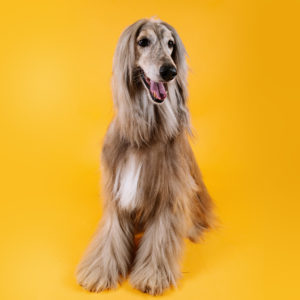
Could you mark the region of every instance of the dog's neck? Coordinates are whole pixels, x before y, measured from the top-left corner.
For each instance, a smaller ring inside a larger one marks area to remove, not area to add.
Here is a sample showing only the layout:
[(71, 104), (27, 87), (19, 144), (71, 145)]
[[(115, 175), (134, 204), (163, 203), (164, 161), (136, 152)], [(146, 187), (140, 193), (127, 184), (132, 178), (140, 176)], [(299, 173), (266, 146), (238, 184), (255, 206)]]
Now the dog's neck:
[(168, 96), (162, 104), (156, 104), (151, 100), (150, 100), (146, 90), (142, 89), (138, 90), (130, 101), (130, 105), (124, 105), (119, 105), (116, 118), (116, 123), (119, 128), (119, 132), (122, 138), (126, 140), (130, 143), (139, 147), (145, 145), (150, 145), (151, 143), (160, 142), (166, 143), (175, 139), (178, 135), (184, 131), (190, 131), (189, 120), (189, 113), (185, 104), (182, 100), (179, 92), (174, 84), (170, 84), (169, 89)]

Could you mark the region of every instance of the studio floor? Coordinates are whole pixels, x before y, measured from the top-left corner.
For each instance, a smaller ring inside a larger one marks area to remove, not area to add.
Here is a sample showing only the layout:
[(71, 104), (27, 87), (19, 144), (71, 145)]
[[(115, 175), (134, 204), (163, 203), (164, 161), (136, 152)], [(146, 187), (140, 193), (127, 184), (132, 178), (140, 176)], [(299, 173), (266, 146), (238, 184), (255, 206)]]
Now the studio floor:
[(102, 215), (100, 156), (102, 140), (113, 113), (110, 83), (113, 55), (119, 35), (126, 26), (143, 17), (157, 16), (173, 25), (183, 40), (189, 55), (189, 107), (195, 136), (191, 142), (204, 179), (216, 205), (218, 224), (216, 229), (208, 233), (202, 243), (196, 245), (186, 240), (182, 266), (183, 277), (175, 288), (158, 297), (163, 299), (214, 300), (252, 300), (299, 299), (299, 160), (299, 37), (299, 1), (223, 1), (215, 0), (193, 1), (34, 1), (25, 1), (12, 1), (1, 4), (0, 15), (1, 48), (0, 53), (0, 142), (1, 177), (0, 242), (0, 300), (13, 300), (150, 299), (151, 297), (133, 289), (127, 280), (115, 290), (96, 294), (88, 293), (76, 284), (74, 273), (77, 265)]

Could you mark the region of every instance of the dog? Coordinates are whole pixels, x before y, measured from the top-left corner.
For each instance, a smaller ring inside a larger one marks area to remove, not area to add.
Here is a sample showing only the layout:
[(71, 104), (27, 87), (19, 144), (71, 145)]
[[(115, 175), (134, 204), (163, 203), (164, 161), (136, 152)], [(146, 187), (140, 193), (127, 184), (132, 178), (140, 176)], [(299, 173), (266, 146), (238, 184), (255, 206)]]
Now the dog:
[[(113, 61), (113, 72), (112, 81), (113, 99), (116, 113), (109, 126), (104, 140), (101, 159), (104, 196), (104, 211), (99, 228), (77, 269), (77, 281), (85, 289), (96, 292), (114, 288), (130, 273), (129, 280), (133, 287), (152, 295), (158, 295), (171, 286), (176, 286), (177, 280), (181, 277), (180, 262), (185, 236), (194, 242), (198, 241), (204, 232), (211, 228), (214, 220), (212, 200), (208, 193), (188, 140), (191, 134), (189, 112), (187, 106), (187, 69), (185, 48), (179, 36), (173, 27), (162, 21), (155, 19), (141, 19), (125, 29), (118, 42)], [(137, 234), (141, 235), (139, 242), (135, 238)]]

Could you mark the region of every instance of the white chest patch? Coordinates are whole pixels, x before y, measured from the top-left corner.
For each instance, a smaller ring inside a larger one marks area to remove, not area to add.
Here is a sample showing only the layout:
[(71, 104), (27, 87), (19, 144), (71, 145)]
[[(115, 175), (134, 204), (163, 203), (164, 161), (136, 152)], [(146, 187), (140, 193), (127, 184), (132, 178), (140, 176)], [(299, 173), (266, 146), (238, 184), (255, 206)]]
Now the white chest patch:
[(115, 180), (113, 189), (114, 195), (119, 201), (119, 205), (123, 208), (130, 209), (134, 209), (136, 205), (136, 198), (138, 186), (138, 183), (140, 175), (142, 163), (138, 159), (135, 154), (130, 154), (125, 163), (117, 169), (117, 172)]

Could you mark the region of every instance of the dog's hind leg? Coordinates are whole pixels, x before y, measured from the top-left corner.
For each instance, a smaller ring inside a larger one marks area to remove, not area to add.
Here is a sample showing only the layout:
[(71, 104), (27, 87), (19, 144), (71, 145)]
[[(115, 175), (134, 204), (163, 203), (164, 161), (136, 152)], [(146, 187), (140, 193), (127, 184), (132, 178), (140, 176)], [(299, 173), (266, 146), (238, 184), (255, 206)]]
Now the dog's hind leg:
[(98, 292), (107, 289), (115, 288), (120, 280), (127, 275), (128, 269), (131, 262), (134, 249), (134, 236), (133, 227), (129, 217), (123, 213), (119, 213), (116, 208), (106, 211), (99, 229), (87, 250), (87, 251), (77, 269), (77, 280), (79, 284), (89, 291)]
[(202, 176), (195, 157), (191, 147), (186, 140), (185, 147), (185, 151), (186, 157), (189, 167), (190, 174), (193, 178), (197, 188), (194, 194), (191, 198), (190, 208), (191, 208), (191, 226), (187, 236), (192, 242), (197, 242), (201, 237), (203, 233), (211, 228), (215, 225), (215, 218), (213, 212), (213, 203), (211, 198), (203, 181)]
[(215, 222), (215, 218), (213, 212), (213, 207), (211, 198), (203, 182), (201, 177), (199, 175), (197, 183), (199, 189), (198, 191), (191, 200), (192, 201), (191, 210), (191, 217), (192, 225), (188, 232), (188, 238), (193, 242), (198, 242), (201, 238), (204, 232), (212, 228)]

